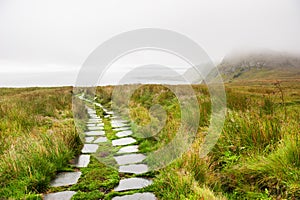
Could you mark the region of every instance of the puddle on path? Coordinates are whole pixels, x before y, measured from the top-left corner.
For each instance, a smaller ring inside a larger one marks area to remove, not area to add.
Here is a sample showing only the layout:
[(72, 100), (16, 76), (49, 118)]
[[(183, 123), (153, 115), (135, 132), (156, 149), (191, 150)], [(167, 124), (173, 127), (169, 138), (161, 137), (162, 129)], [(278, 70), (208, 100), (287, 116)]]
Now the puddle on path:
[(141, 162), (147, 157), (143, 154), (125, 154), (127, 155), (116, 156), (114, 157), (118, 165), (123, 165), (137, 163)]
[(126, 179), (120, 180), (120, 182), (118, 186), (113, 190), (118, 191), (123, 191), (136, 189), (140, 189), (148, 186), (152, 184), (152, 181), (147, 179), (141, 178), (130, 178)]
[(67, 186), (71, 185), (76, 184), (81, 175), (81, 172), (63, 172), (58, 174), (57, 174), (56, 178), (49, 184), (53, 187)]
[(119, 146), (131, 144), (136, 142), (136, 140), (131, 137), (126, 137), (128, 138), (124, 138), (113, 140), (112, 141), (112, 145), (115, 146)]

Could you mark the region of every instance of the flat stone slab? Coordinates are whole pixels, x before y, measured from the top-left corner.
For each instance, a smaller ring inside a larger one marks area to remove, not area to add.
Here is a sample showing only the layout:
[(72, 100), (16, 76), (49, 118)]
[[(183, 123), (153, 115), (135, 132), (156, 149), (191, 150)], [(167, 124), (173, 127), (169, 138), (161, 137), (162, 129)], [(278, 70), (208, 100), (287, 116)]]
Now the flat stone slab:
[(96, 144), (84, 144), (83, 149), (80, 151), (83, 153), (95, 153), (97, 150), (99, 146)]
[(112, 145), (115, 146), (119, 146), (131, 144), (136, 142), (136, 140), (134, 138), (130, 137), (125, 137), (127, 138), (115, 139), (117, 140), (112, 140)]
[(118, 137), (125, 137), (133, 134), (134, 133), (130, 130), (127, 130), (119, 132), (115, 135)]
[(102, 121), (99, 119), (89, 119), (87, 123), (100, 123)]
[(140, 174), (142, 174), (148, 172), (148, 170), (149, 170), (147, 165), (143, 164), (133, 164), (129, 165), (124, 165), (119, 167), (119, 172), (124, 173)]
[(120, 181), (119, 185), (113, 190), (118, 191), (123, 191), (136, 189), (140, 189), (148, 186), (152, 184), (152, 181), (147, 179), (141, 178), (127, 178), (129, 179), (124, 179)]
[(103, 128), (104, 126), (105, 125), (101, 122), (102, 123), (98, 122), (100, 123), (89, 123), (85, 126), (90, 127), (98, 127)]
[(52, 193), (44, 195), (43, 199), (46, 200), (69, 200), (73, 197), (72, 196), (76, 194), (76, 192), (74, 191), (64, 191), (62, 192)]
[(116, 128), (117, 127), (129, 127), (130, 125), (129, 124), (121, 123), (111, 123), (112, 127)]
[(102, 130), (103, 132), (103, 127), (97, 126), (88, 126), (88, 130), (91, 131), (97, 130), (101, 131)]
[(91, 131), (85, 132), (86, 137), (87, 136), (104, 136), (105, 135), (105, 131), (99, 130), (100, 131), (93, 130), (95, 131)]
[(132, 195), (128, 195), (113, 197), (112, 200), (157, 200), (157, 199), (153, 193), (146, 192), (144, 193), (136, 193)]
[(120, 119), (115, 119), (111, 120), (111, 123), (128, 123), (128, 121), (127, 120), (123, 120), (119, 118)]
[(119, 150), (117, 153), (119, 154), (126, 153), (134, 153), (139, 151), (138, 148), (140, 146), (136, 145), (130, 145), (132, 146), (127, 146), (123, 147), (120, 149)]
[(91, 116), (90, 114), (90, 119), (102, 119), (100, 117), (94, 114), (92, 114)]
[(94, 137), (85, 137), (85, 142), (87, 143), (91, 143), (94, 139)]
[(107, 142), (108, 141), (106, 137), (101, 137), (97, 138), (94, 142), (94, 143), (98, 143)]
[(90, 155), (81, 155), (77, 157), (76, 156), (74, 166), (80, 168), (87, 167), (90, 161)]
[(130, 130), (130, 127), (121, 127), (117, 128), (113, 128), (113, 130), (118, 131)]
[(67, 186), (71, 185), (76, 184), (81, 175), (81, 172), (64, 172), (57, 174), (56, 178), (52, 181), (51, 181), (50, 185), (53, 187)]
[(124, 165), (129, 164), (142, 162), (146, 157), (144, 154), (125, 154), (127, 155), (116, 156), (114, 157), (118, 165)]

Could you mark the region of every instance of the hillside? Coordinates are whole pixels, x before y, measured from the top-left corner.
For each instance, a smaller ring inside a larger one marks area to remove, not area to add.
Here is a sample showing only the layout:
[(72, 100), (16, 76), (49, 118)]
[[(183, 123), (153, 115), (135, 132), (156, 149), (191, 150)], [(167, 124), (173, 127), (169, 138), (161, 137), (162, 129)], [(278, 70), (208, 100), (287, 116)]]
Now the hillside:
[(225, 82), (232, 81), (240, 81), (263, 80), (273, 80), (300, 79), (300, 56), (290, 55), (292, 54), (283, 53), (272, 51), (258, 51), (254, 52), (233, 53), (225, 57), (222, 62), (217, 66)]

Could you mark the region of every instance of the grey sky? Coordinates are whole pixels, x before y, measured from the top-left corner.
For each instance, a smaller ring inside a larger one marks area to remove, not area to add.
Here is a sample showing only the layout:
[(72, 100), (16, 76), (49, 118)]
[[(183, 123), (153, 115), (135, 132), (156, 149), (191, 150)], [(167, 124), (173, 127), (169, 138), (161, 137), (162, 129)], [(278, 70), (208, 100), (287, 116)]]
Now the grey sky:
[[(73, 85), (76, 78), (76, 73), (89, 54), (100, 44), (113, 36), (123, 32), (144, 27), (169, 29), (186, 35), (202, 46), (214, 62), (218, 63), (228, 53), (237, 48), (266, 48), (274, 50), (292, 52), (300, 54), (300, 2), (296, 0), (209, 0), (205, 1), (195, 0), (161, 0), (157, 1), (135, 0), (110, 0), (105, 1), (93, 0), (87, 1), (77, 0), (53, 1), (37, 0), (0, 0), (0, 86), (62, 85)], [(144, 56), (133, 56), (129, 61), (119, 62), (119, 65), (137, 65), (144, 62), (145, 57), (157, 57), (155, 63), (159, 62), (159, 56), (149, 54)], [(174, 64), (172, 60), (162, 56), (160, 61), (180, 66), (180, 62)], [(111, 71), (119, 72), (118, 66)], [(112, 73), (106, 79), (111, 79)]]

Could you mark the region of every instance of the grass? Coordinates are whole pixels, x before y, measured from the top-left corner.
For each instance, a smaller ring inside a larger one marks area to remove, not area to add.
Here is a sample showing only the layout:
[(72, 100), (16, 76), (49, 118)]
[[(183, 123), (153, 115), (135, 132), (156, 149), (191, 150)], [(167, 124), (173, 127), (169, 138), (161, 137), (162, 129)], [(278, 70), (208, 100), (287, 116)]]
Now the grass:
[(0, 89), (1, 96), (0, 117), (1, 117), (0, 126), (0, 197), (6, 199), (13, 199), (34, 198), (40, 196), (37, 194), (47, 191), (51, 179), (55, 176), (56, 172), (64, 169), (67, 165), (69, 160), (77, 153), (80, 146), (80, 140), (74, 126), (71, 108), (71, 88), (53, 88), (49, 89), (41, 88), (32, 88), (28, 89)]
[[(154, 179), (153, 191), (159, 199), (300, 199), (300, 167), (299, 163), (300, 155), (299, 147), (300, 97), (300, 82), (288, 80), (279, 83), (275, 81), (247, 82), (235, 82), (226, 84), (227, 106), (228, 110), (221, 136), (212, 151), (203, 159), (199, 159), (199, 152), (210, 118), (210, 102), (208, 89), (201, 85), (192, 86), (196, 92), (201, 112), (198, 134), (191, 148), (180, 157), (175, 160), (168, 166), (158, 171)], [(140, 134), (153, 118), (149, 111), (152, 105), (160, 104), (167, 113), (166, 123), (156, 136), (138, 140), (141, 152), (147, 153), (161, 148), (172, 140), (180, 124), (181, 113), (177, 98), (168, 89), (158, 85), (147, 85), (139, 88), (132, 96), (129, 105), (129, 113), (126, 117), (132, 119), (132, 127), (135, 134)], [(109, 87), (101, 87), (98, 100), (107, 105), (114, 106), (109, 102), (111, 97), (101, 98), (112, 93), (113, 89), (110, 85)], [(122, 111), (128, 109), (126, 104), (116, 108)]]
[[(149, 173), (145, 175), (154, 180), (154, 184), (145, 189), (136, 191), (152, 191), (160, 199), (221, 199), (300, 199), (300, 100), (300, 82), (291, 80), (278, 83), (269, 81), (251, 82), (234, 82), (226, 84), (227, 106), (228, 110), (221, 136), (211, 152), (203, 160), (199, 156), (199, 151), (210, 120), (211, 107), (207, 87), (200, 85), (193, 86), (197, 96), (201, 115), (198, 132), (193, 143), (186, 152), (167, 166), (154, 173)], [(67, 163), (81, 150), (80, 132), (86, 129), (84, 121), (76, 121), (78, 133), (75, 129), (71, 104), (71, 88), (46, 88), (0, 89), (1, 98), (0, 103), (0, 199), (41, 199), (41, 193), (68, 190), (74, 190), (78, 192), (73, 199), (110, 199), (114, 196), (119, 195), (131, 194), (133, 192), (114, 192), (113, 190), (121, 177), (126, 177), (126, 174), (118, 174), (115, 169), (107, 167), (93, 157), (89, 166), (82, 170), (82, 176), (77, 184), (69, 187), (49, 188), (50, 181), (58, 171), (78, 171)], [(161, 148), (173, 140), (174, 136), (181, 124), (180, 104), (174, 94), (166, 87), (155, 85), (146, 85), (138, 89), (130, 99), (129, 106), (123, 105), (118, 108), (124, 116), (126, 111), (130, 111), (126, 118), (132, 120), (131, 125), (141, 152), (145, 153), (154, 151)], [(150, 107), (159, 103), (166, 112), (166, 122), (161, 130), (154, 134), (159, 124), (154, 122), (152, 127), (147, 126), (151, 120), (157, 120), (158, 115), (151, 115)], [(110, 102), (113, 86), (97, 87), (97, 101), (109, 108), (115, 106)], [(103, 118), (104, 126), (109, 140), (116, 137), (110, 125), (110, 119)], [(85, 108), (78, 102), (74, 102), (79, 104), (74, 113), (77, 119), (87, 119)], [(103, 145), (103, 153), (111, 154), (119, 149)], [(96, 107), (97, 114), (102, 117), (106, 114), (100, 107)], [(139, 138), (140, 134), (153, 136), (145, 139)]]

